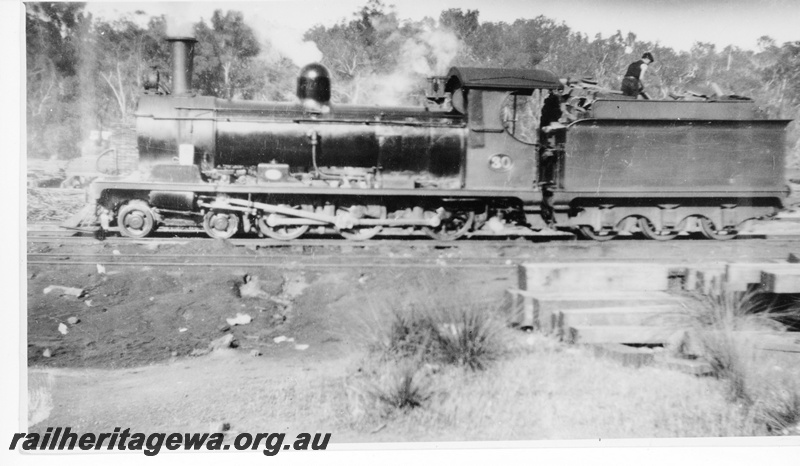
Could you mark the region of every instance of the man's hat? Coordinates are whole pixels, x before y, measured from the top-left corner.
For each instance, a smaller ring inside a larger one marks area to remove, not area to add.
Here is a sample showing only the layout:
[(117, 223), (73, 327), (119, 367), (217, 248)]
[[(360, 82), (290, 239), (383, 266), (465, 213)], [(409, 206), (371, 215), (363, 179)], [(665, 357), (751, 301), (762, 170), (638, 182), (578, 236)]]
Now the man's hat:
[(647, 52), (642, 55), (643, 60), (644, 59), (649, 59), (651, 63), (655, 61), (653, 55), (649, 52)]

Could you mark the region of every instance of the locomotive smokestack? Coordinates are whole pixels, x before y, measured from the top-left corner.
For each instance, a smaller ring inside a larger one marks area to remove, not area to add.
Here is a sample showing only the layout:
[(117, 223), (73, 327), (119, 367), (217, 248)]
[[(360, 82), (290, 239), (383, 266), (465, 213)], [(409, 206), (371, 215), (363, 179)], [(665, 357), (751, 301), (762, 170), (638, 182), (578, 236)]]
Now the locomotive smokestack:
[(193, 56), (194, 52), (194, 46), (197, 40), (191, 37), (169, 37), (166, 41), (171, 42), (172, 46), (173, 76), (173, 84), (172, 95), (182, 95), (189, 94), (192, 89)]

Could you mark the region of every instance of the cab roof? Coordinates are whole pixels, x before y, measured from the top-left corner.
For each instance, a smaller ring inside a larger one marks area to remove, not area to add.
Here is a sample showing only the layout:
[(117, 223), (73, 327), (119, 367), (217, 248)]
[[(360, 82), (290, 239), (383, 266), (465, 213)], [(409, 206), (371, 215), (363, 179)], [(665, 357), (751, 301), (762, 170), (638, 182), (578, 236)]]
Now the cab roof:
[(563, 87), (555, 74), (547, 70), (535, 69), (508, 69), (461, 67), (453, 67), (448, 71), (445, 92), (451, 92), (459, 88), (507, 90), (557, 89)]

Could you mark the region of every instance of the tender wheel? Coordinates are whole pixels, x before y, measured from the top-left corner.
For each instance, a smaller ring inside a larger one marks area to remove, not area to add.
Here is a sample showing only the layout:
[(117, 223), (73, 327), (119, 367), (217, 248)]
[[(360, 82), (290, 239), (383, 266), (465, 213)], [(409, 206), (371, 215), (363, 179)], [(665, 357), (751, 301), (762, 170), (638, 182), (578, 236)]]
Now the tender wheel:
[[(343, 237), (349, 240), (360, 241), (368, 240), (372, 238), (382, 231), (383, 227), (379, 225), (377, 226), (358, 226), (348, 229), (344, 229), (336, 228), (337, 232)], [(375, 218), (386, 219), (386, 209), (381, 209), (380, 215), (368, 217), (371, 218)], [(355, 206), (352, 208), (363, 208), (363, 206)], [(336, 214), (343, 213), (342, 208)]]
[(617, 236), (617, 232), (612, 230), (603, 230), (597, 233), (591, 226), (583, 225), (579, 227), (580, 233), (585, 237), (592, 240), (599, 241), (608, 241), (613, 239)]
[(734, 229), (727, 229), (717, 230), (713, 222), (709, 218), (702, 217), (700, 219), (701, 231), (706, 238), (717, 240), (730, 240), (734, 238), (738, 235), (738, 231)]
[(238, 231), (239, 219), (237, 215), (233, 213), (212, 210), (205, 214), (203, 221), (203, 227), (208, 236), (217, 239), (226, 239), (230, 238)]
[(673, 230), (666, 230), (656, 231), (654, 225), (646, 218), (640, 218), (638, 221), (638, 225), (642, 233), (646, 238), (658, 241), (666, 241), (671, 240), (677, 237), (679, 233)]
[(291, 226), (287, 225), (283, 226), (270, 227), (267, 223), (267, 217), (260, 217), (258, 223), (259, 231), (270, 238), (287, 241), (299, 238), (309, 230), (309, 225)]
[(126, 237), (141, 238), (148, 236), (155, 229), (156, 223), (152, 212), (149, 206), (146, 202), (139, 200), (132, 200), (119, 209), (117, 220), (118, 227), (121, 234)]
[(431, 238), (442, 241), (450, 241), (458, 239), (470, 231), (474, 223), (475, 215), (473, 211), (457, 211), (453, 213), (448, 212), (446, 217), (442, 219), (441, 224), (436, 228), (424, 226), (422, 230)]

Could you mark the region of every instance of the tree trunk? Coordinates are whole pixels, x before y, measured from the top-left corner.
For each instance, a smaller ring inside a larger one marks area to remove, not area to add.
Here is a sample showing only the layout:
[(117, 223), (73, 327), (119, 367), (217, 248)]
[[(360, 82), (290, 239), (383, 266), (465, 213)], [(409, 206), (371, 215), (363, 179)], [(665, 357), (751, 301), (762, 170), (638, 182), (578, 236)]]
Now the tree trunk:
[(230, 82), (230, 72), (232, 64), (231, 62), (223, 63), (224, 81), (224, 85), (227, 99), (232, 99), (232, 90)]

